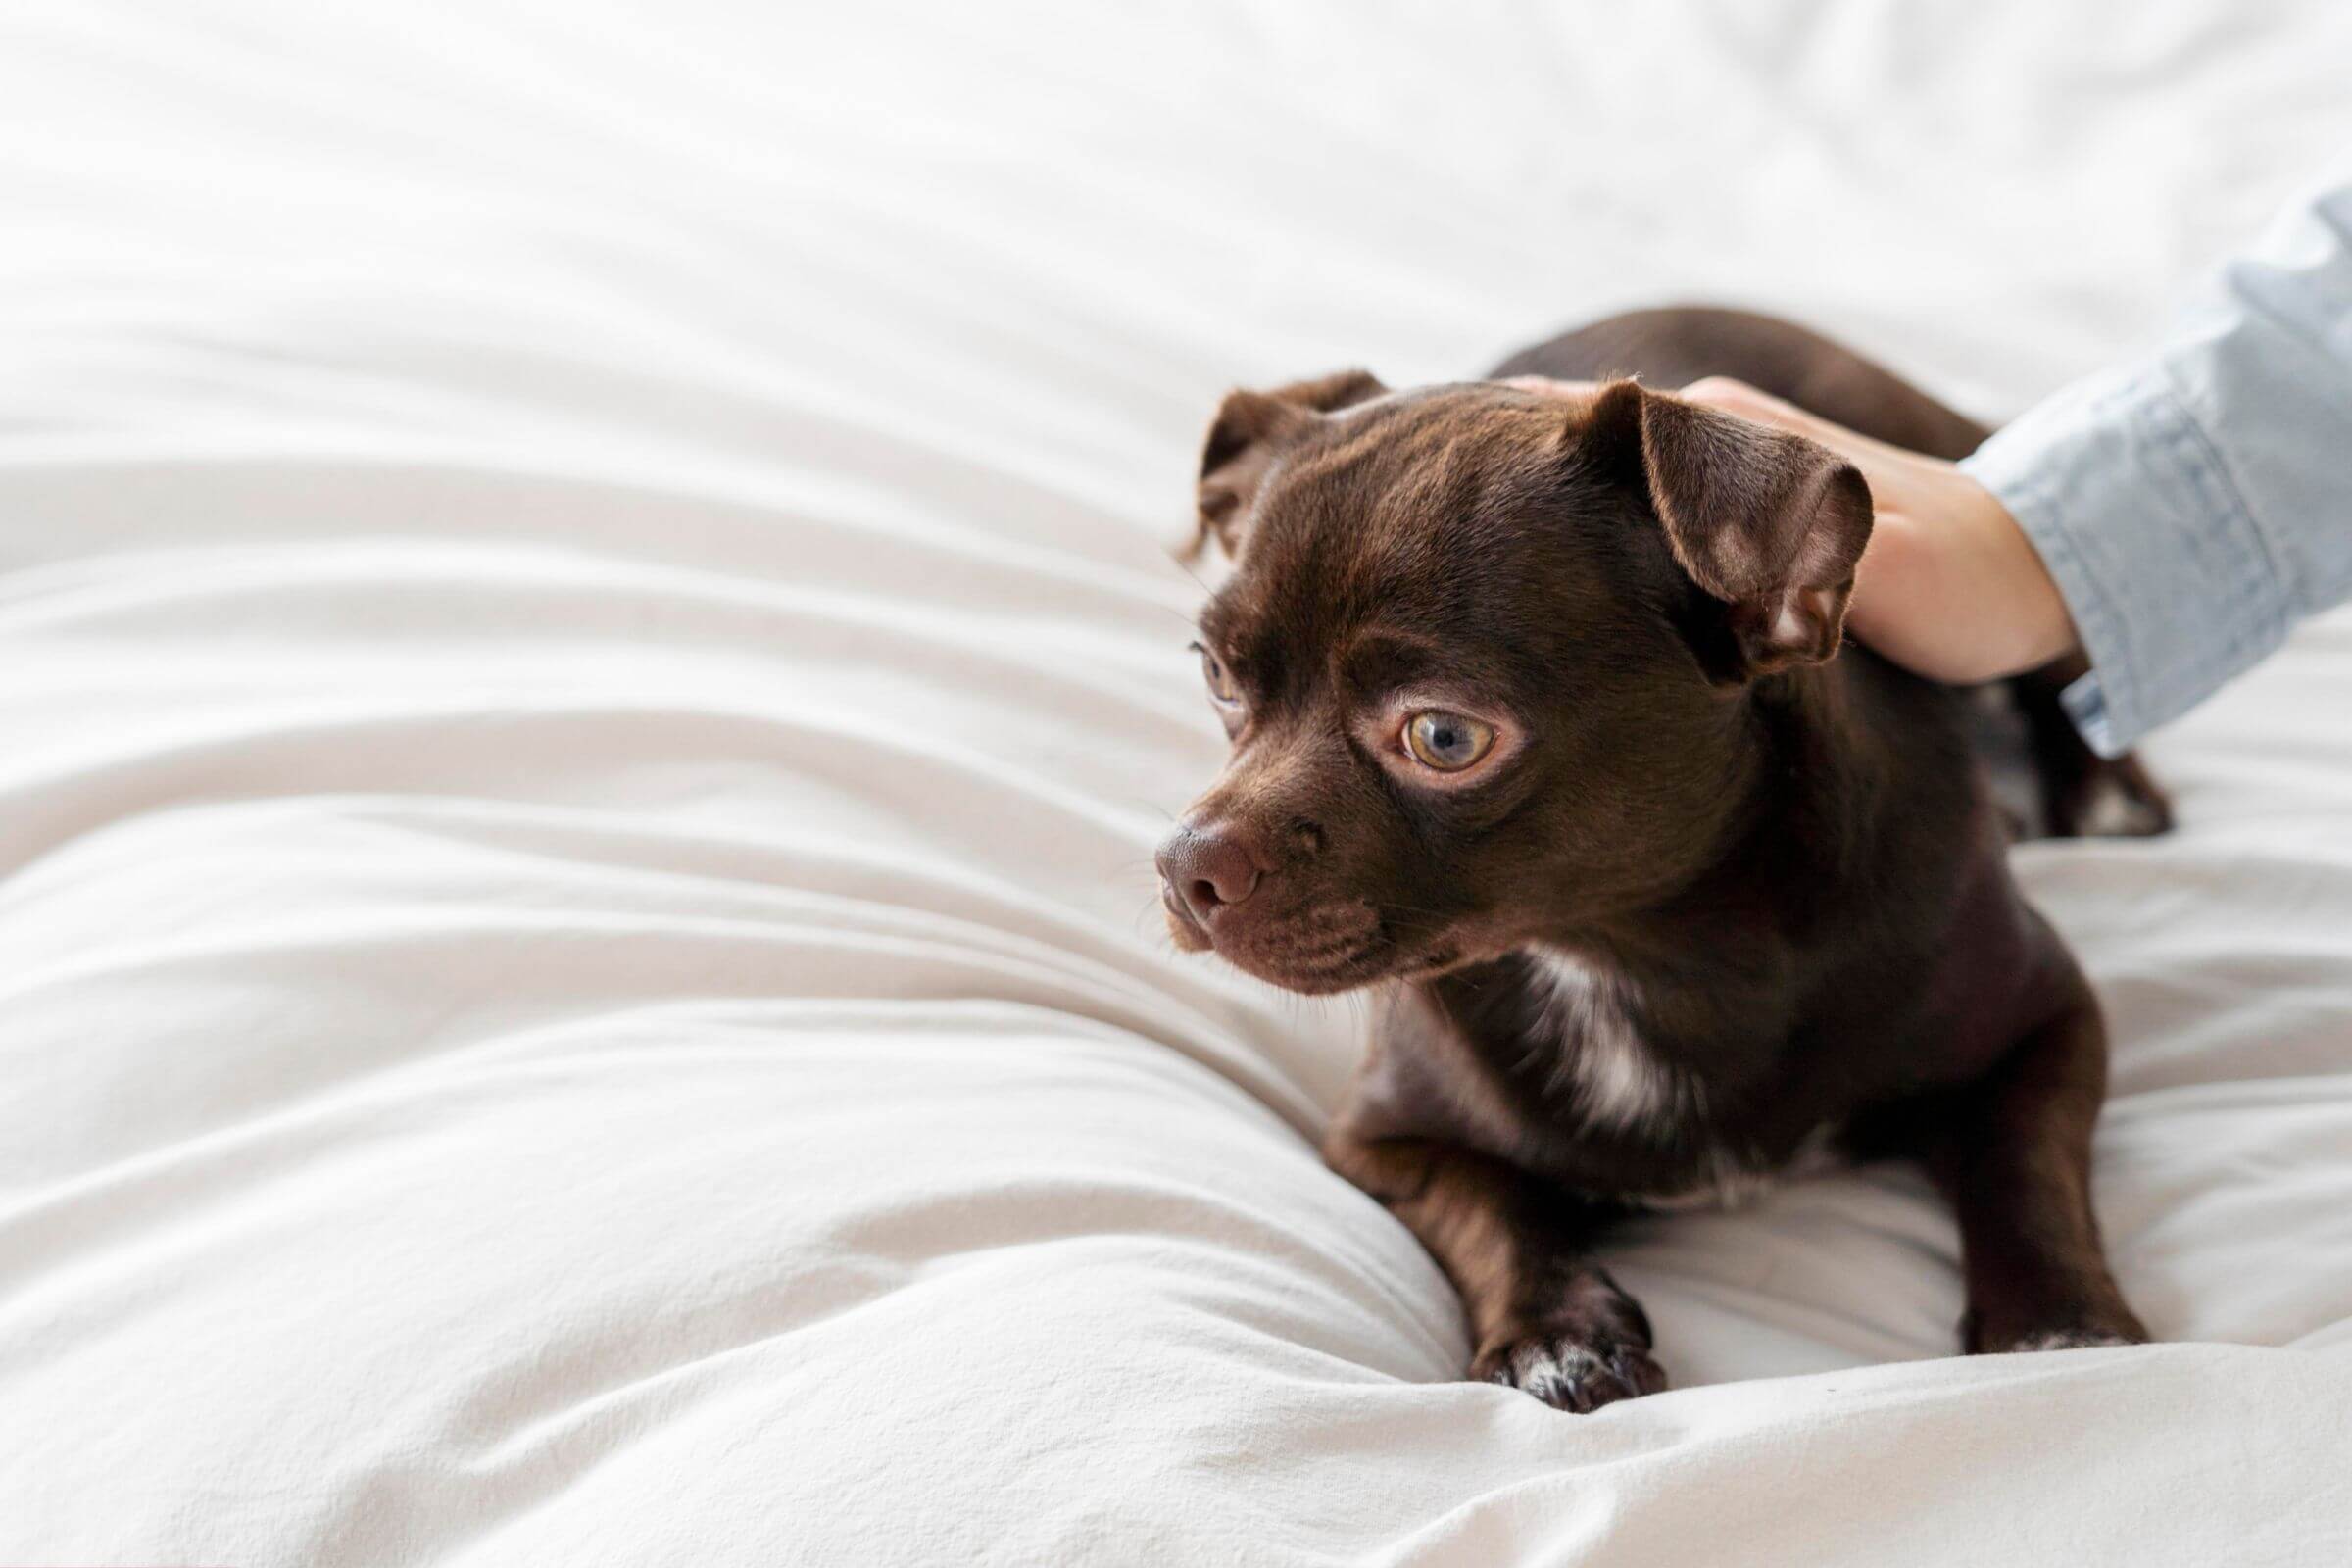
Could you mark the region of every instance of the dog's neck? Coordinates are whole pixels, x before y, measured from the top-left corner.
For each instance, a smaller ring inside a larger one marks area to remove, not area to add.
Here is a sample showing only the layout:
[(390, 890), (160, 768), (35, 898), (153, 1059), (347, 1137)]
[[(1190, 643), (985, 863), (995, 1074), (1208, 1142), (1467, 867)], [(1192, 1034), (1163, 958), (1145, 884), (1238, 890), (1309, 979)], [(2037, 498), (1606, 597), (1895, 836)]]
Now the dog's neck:
[(1837, 661), (1770, 675), (1740, 695), (1717, 766), (1723, 785), (1707, 820), (1689, 824), (1683, 838), (1703, 848), (1684, 873), (1635, 905), (1539, 934), (1538, 946), (1614, 956), (1624, 968), (1640, 969), (1646, 955), (1678, 970), (1691, 955), (1690, 940), (1711, 930), (1762, 932), (1795, 942), (1867, 867), (1903, 800), (1894, 783), (1899, 761), (1860, 716), (1856, 684), (1870, 656), (1850, 653)]

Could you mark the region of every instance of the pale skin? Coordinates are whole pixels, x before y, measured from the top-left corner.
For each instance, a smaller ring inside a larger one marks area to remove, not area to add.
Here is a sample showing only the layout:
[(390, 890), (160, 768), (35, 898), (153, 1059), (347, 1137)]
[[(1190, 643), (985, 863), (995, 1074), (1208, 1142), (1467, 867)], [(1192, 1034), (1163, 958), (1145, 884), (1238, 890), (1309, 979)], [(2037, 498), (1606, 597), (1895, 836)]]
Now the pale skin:
[[(1847, 631), (1886, 657), (1933, 678), (1965, 685), (2020, 673), (2076, 651), (2079, 640), (2065, 602), (2034, 548), (1998, 499), (1954, 465), (1872, 440), (1730, 377), (1711, 377), (1683, 388), (1680, 397), (1808, 438), (1843, 457), (1860, 470), (1872, 494), (1876, 524), (1859, 565), (1846, 620)], [(1592, 386), (1550, 381), (1540, 387), (1566, 396), (1590, 396)]]

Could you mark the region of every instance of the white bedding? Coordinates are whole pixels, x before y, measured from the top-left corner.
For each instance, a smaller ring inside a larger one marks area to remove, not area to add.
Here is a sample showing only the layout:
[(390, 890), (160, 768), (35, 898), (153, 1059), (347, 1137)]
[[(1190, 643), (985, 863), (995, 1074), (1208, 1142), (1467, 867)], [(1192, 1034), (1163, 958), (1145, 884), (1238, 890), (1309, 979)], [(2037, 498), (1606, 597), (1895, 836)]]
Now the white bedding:
[(1879, 1169), (1792, 1186), (1741, 1214), (1659, 1219), (1613, 1252), (1651, 1312), (1676, 1392), (1577, 1419), (1457, 1377), (1467, 1352), (1453, 1298), (1406, 1232), (1317, 1164), (1310, 1142), (1348, 1072), (1359, 1012), (1299, 1004), (1166, 950), (1148, 854), (1221, 751), (1183, 644), (1198, 587), (1173, 564), (1200, 423), (1224, 386), (1366, 363), (1395, 382), (1461, 374), (1551, 325), (1630, 302), (1699, 296), (1766, 305), (1832, 328), (1974, 409), (1997, 415), (2149, 330), (2189, 274), (2352, 132), (2352, 9), (2313, 4), (1562, 6), (1373, 14), (1361, 7), (411, 6), (17, 0), (0, 43), (0, 1562), (297, 1565), (1162, 1563), (2328, 1564), (2352, 1560), (2352, 620), (2338, 616), (2148, 749), (2184, 819), (2167, 842), (2029, 847), (2021, 872), (2099, 980), (2120, 1044), (2097, 1178), (2116, 1268), (2165, 1347), (1958, 1360), (1952, 1226), (1913, 1175)]

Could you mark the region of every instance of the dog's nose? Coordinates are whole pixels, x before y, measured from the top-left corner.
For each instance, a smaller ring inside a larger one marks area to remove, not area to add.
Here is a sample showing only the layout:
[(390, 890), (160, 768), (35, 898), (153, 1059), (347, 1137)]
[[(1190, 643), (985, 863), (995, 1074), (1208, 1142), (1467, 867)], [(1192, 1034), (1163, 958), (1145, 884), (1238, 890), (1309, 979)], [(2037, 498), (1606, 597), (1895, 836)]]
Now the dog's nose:
[(1164, 880), (1196, 919), (1204, 923), (1215, 908), (1245, 902), (1258, 885), (1259, 867), (1245, 846), (1228, 831), (1183, 827), (1158, 850), (1155, 861)]

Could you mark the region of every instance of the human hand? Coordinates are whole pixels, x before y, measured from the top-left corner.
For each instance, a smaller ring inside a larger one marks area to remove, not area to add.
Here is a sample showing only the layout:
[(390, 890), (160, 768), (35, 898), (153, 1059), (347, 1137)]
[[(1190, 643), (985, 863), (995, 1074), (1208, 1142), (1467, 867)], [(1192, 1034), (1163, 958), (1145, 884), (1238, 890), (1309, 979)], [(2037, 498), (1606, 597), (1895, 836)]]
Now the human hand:
[(1859, 564), (1846, 621), (1850, 632), (1884, 656), (1935, 679), (1969, 684), (2031, 669), (2077, 649), (2078, 639), (2067, 606), (2034, 547), (1996, 497), (1952, 464), (1887, 445), (1820, 418), (1739, 380), (1714, 376), (1682, 389), (1683, 398), (1814, 440), (1857, 466), (1872, 493), (1874, 529)]

